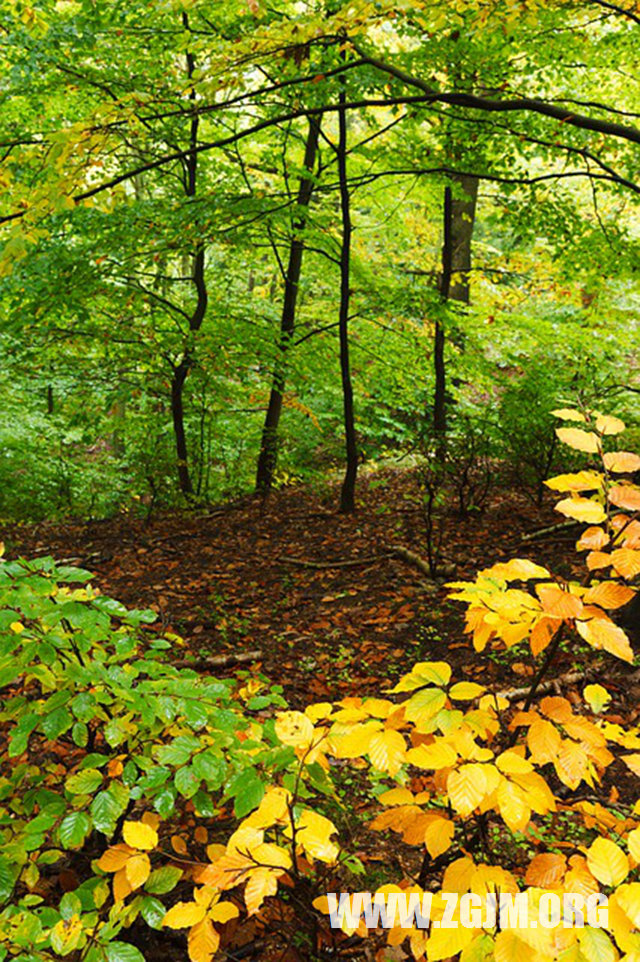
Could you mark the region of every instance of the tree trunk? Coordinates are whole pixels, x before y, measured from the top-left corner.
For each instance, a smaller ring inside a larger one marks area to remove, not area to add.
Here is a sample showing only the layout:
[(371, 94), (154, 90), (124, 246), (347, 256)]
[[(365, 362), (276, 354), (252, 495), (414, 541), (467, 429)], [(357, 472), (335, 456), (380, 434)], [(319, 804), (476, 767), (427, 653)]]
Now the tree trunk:
[(342, 382), (346, 457), (346, 469), (341, 492), (340, 510), (345, 513), (352, 513), (355, 509), (355, 487), (357, 471), (358, 456), (354, 416), (353, 392), (350, 369), (348, 329), (350, 294), (350, 259), (352, 226), (350, 210), (350, 199), (347, 175), (347, 127), (345, 103), (346, 93), (343, 87), (340, 93), (340, 102), (341, 108), (338, 113), (339, 128), (338, 163), (342, 225), (342, 238), (340, 262), (340, 275), (341, 279), (339, 319), (340, 365)]
[(291, 343), (295, 327), (297, 302), (304, 248), (303, 234), (306, 223), (306, 216), (314, 186), (312, 174), (317, 152), (320, 124), (319, 120), (310, 118), (303, 166), (310, 176), (301, 178), (296, 199), (297, 217), (292, 226), (293, 230), (285, 279), (285, 286), (277, 356), (273, 372), (269, 401), (262, 432), (260, 452), (257, 465), (256, 490), (264, 494), (271, 488), (277, 461), (278, 429), (282, 409), (286, 375), (287, 353)]
[[(189, 469), (188, 454), (184, 421), (184, 406), (183, 402), (184, 384), (194, 363), (193, 350), (195, 336), (201, 327), (207, 310), (208, 296), (205, 274), (205, 243), (198, 239), (191, 260), (191, 280), (196, 296), (196, 302), (189, 319), (189, 335), (183, 351), (181, 360), (174, 366), (171, 384), (171, 402), (177, 460), (177, 470), (180, 489), (185, 495), (192, 495), (194, 491)], [(184, 189), (187, 197), (195, 197), (197, 192), (198, 152), (198, 141), (199, 116), (196, 111), (191, 119), (189, 139), (190, 151), (185, 158), (185, 170)], [(192, 52), (186, 51), (187, 75), (190, 81), (195, 69), (195, 59)], [(191, 31), (187, 14), (183, 11), (182, 21), (185, 31)], [(196, 95), (193, 89), (189, 97), (194, 106)], [(197, 222), (195, 228), (197, 233)]]
[[(444, 352), (445, 348), (445, 334), (442, 319), (438, 317), (435, 328), (434, 359), (435, 387), (433, 413), (433, 428), (440, 447), (444, 445), (447, 424), (446, 411), (446, 373)], [(452, 234), (452, 191), (450, 186), (446, 186), (444, 193), (443, 218), (444, 222), (444, 235), (442, 251), (442, 270), (440, 280), (440, 291), (444, 312), (444, 307), (450, 296), (453, 257)]]
[(188, 464), (188, 456), (184, 420), (183, 395), (184, 384), (190, 368), (190, 360), (185, 356), (182, 361), (174, 369), (171, 384), (171, 407), (177, 459), (177, 470), (180, 489), (184, 495), (193, 495), (193, 489)]
[(457, 175), (452, 178), (453, 182), (461, 188), (464, 193), (463, 197), (453, 197), (451, 203), (451, 216), (452, 274), (449, 295), (451, 299), (469, 305), (469, 298), (472, 240), (479, 181), (477, 177), (466, 175)]

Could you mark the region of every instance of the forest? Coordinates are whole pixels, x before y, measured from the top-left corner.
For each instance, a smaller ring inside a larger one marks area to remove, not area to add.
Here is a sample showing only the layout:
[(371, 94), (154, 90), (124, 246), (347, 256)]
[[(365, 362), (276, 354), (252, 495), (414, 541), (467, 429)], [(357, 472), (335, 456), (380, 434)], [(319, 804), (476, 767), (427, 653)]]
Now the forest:
[(637, 0), (0, 0), (0, 962), (552, 962), (640, 962), (640, 38)]

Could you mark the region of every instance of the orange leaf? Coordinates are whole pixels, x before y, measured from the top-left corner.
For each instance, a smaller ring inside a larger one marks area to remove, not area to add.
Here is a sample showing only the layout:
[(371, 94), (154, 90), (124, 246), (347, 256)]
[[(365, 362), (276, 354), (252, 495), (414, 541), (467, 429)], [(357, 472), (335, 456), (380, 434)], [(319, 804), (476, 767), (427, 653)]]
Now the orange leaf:
[(597, 550), (609, 543), (610, 538), (602, 528), (598, 526), (591, 526), (584, 531), (576, 544), (577, 550)]
[(525, 877), (525, 884), (532, 886), (536, 886), (545, 888), (557, 885), (562, 879), (565, 873), (567, 866), (566, 858), (564, 855), (549, 853), (543, 853), (534, 857), (528, 867)]
[(565, 722), (571, 718), (573, 713), (570, 702), (566, 698), (555, 696), (549, 696), (542, 699), (540, 703), (540, 710), (548, 717), (561, 724)]
[(616, 582), (603, 582), (594, 586), (587, 591), (584, 596), (584, 601), (589, 604), (595, 604), (606, 609), (616, 609), (628, 603), (635, 596), (636, 592), (627, 586)]
[(640, 470), (640, 456), (632, 452), (619, 451), (605, 453), (603, 459), (606, 468), (615, 473), (632, 473)]
[(586, 560), (587, 566), (589, 570), (596, 570), (601, 568), (610, 566), (612, 563), (612, 556), (607, 553), (599, 551), (591, 551), (587, 556)]
[(620, 548), (613, 551), (611, 556), (611, 560), (616, 571), (623, 577), (630, 580), (640, 573), (640, 550), (635, 550), (628, 548)]
[(582, 602), (578, 597), (563, 589), (557, 585), (551, 584), (537, 584), (536, 591), (546, 613), (558, 618), (567, 619), (572, 619), (580, 616), (582, 612)]
[(627, 635), (622, 629), (606, 618), (593, 618), (588, 621), (576, 621), (576, 628), (578, 632), (593, 648), (605, 650), (625, 661), (632, 663), (634, 656)]
[(610, 489), (609, 494), (609, 499), (611, 503), (625, 510), (635, 512), (640, 510), (640, 489), (630, 484), (618, 484)]
[(97, 863), (99, 868), (103, 871), (108, 872), (117, 872), (124, 867), (131, 856), (135, 854), (135, 850), (124, 844), (118, 844), (111, 847), (105, 851)]

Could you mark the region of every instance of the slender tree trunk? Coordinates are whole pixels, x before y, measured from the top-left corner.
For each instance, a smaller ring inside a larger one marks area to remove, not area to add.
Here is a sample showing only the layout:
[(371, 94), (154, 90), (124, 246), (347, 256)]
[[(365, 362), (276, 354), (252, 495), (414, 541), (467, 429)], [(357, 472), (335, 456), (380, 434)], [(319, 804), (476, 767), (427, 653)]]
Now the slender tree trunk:
[(479, 181), (477, 177), (466, 175), (455, 175), (451, 180), (460, 187), (463, 193), (463, 197), (453, 197), (451, 202), (452, 268), (453, 277), (451, 281), (449, 295), (451, 299), (469, 305), (469, 298), (472, 240)]
[(305, 150), (304, 167), (309, 175), (300, 179), (296, 201), (298, 217), (292, 226), (293, 230), (285, 279), (285, 286), (277, 356), (272, 377), (272, 383), (268, 406), (263, 427), (256, 477), (256, 489), (264, 494), (271, 488), (277, 461), (278, 429), (282, 408), (286, 377), (287, 356), (295, 328), (297, 303), (304, 248), (303, 232), (306, 225), (306, 217), (314, 185), (312, 174), (317, 152), (320, 124), (319, 120), (310, 117)]
[(184, 422), (183, 393), (184, 384), (190, 368), (190, 363), (185, 357), (174, 369), (171, 384), (171, 409), (173, 422), (177, 460), (177, 468), (180, 490), (187, 495), (194, 494), (188, 464), (188, 455)]
[[(435, 383), (433, 414), (433, 425), (436, 436), (439, 440), (439, 446), (444, 446), (447, 425), (446, 410), (446, 372), (444, 351), (445, 347), (445, 334), (442, 319), (438, 317), (435, 328), (434, 361)], [(444, 307), (450, 296), (453, 254), (452, 243), (452, 192), (451, 187), (447, 185), (444, 192), (443, 218), (444, 222), (444, 235), (442, 251), (442, 270), (440, 280), (440, 292), (444, 311)]]
[(338, 113), (339, 131), (338, 154), (338, 163), (342, 225), (342, 240), (340, 262), (340, 274), (341, 278), (339, 319), (340, 363), (342, 383), (346, 456), (346, 469), (341, 492), (340, 511), (351, 514), (355, 509), (355, 487), (357, 471), (358, 455), (354, 416), (353, 392), (350, 369), (348, 327), (350, 299), (350, 261), (352, 226), (350, 208), (350, 199), (347, 175), (347, 142), (346, 95), (344, 87), (340, 92), (340, 102), (341, 108)]
[[(186, 495), (192, 495), (194, 490), (190, 474), (184, 420), (184, 384), (194, 363), (193, 346), (195, 336), (201, 327), (207, 310), (208, 296), (205, 274), (205, 243), (198, 238), (191, 261), (191, 280), (196, 296), (195, 306), (189, 318), (189, 338), (183, 350), (182, 357), (174, 367), (171, 385), (171, 402), (177, 460), (177, 467), (180, 490)], [(185, 193), (187, 197), (195, 198), (197, 191), (198, 156), (197, 150), (199, 121), (198, 112), (194, 112), (191, 122), (189, 139), (190, 149), (185, 161)], [(195, 68), (195, 58), (189, 50), (186, 55), (188, 80), (192, 78)], [(183, 26), (186, 31), (190, 30), (188, 15), (183, 11), (182, 18)], [(194, 89), (189, 96), (195, 106), (196, 95)]]

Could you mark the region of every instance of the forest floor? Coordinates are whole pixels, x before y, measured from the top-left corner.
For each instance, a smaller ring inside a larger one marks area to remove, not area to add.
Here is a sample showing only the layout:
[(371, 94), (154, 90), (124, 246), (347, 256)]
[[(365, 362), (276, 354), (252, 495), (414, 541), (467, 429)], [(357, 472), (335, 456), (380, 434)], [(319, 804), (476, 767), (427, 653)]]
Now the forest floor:
[[(463, 606), (449, 600), (446, 585), (432, 581), (414, 562), (390, 554), (390, 547), (402, 547), (424, 558), (427, 552), (425, 520), (416, 475), (411, 471), (384, 470), (362, 476), (356, 516), (338, 514), (336, 488), (319, 495), (302, 486), (275, 491), (266, 502), (254, 497), (208, 511), (160, 513), (146, 522), (126, 514), (101, 522), (62, 522), (5, 528), (6, 552), (9, 558), (48, 556), (95, 571), (94, 586), (131, 607), (155, 609), (159, 619), (149, 630), (174, 632), (184, 640), (169, 656), (180, 661), (261, 651), (259, 658), (241, 666), (280, 684), (291, 707), (302, 708), (311, 702), (380, 693), (419, 660), (448, 660), (457, 679), (470, 678), (498, 690), (528, 687), (535, 669), (526, 643), (505, 651), (501, 642), (476, 654), (464, 632)], [(564, 577), (582, 577), (581, 558), (575, 551), (576, 531), (560, 529), (528, 541), (522, 537), (560, 523), (550, 495), (541, 508), (512, 488), (496, 487), (484, 511), (464, 518), (451, 513), (444, 521), (445, 559), (456, 567), (446, 580), (472, 580), (480, 569), (514, 557), (529, 557)], [(230, 935), (234, 958), (302, 960), (304, 955), (284, 949), (278, 936), (264, 942), (262, 927), (253, 918)], [(628, 722), (638, 715), (638, 690), (627, 682), (628, 667), (605, 655), (598, 664), (613, 699), (608, 718)], [(393, 865), (415, 869), (415, 850), (376, 836), (375, 848), (363, 833), (358, 853), (369, 873)], [(171, 945), (145, 930), (136, 936), (153, 962), (184, 962), (184, 946)], [(563, 648), (550, 674), (556, 678), (598, 658), (574, 643)], [(603, 789), (635, 799), (632, 774), (618, 764), (605, 774)], [(369, 818), (370, 797), (353, 795), (352, 804), (363, 824)], [(585, 682), (563, 685), (560, 691), (577, 705)], [(347, 956), (354, 962), (372, 959), (371, 948), (351, 947)], [(236, 670), (232, 667), (211, 670), (218, 675)]]
[[(533, 672), (532, 660), (524, 644), (505, 652), (501, 643), (470, 659), (470, 642), (463, 633), (462, 605), (447, 600), (447, 588), (428, 579), (413, 563), (387, 554), (390, 546), (401, 546), (425, 557), (425, 523), (416, 477), (411, 471), (384, 471), (364, 475), (359, 485), (359, 508), (355, 517), (338, 514), (336, 490), (320, 496), (301, 486), (275, 491), (266, 502), (252, 496), (217, 510), (156, 515), (147, 522), (123, 515), (104, 521), (52, 523), (15, 527), (5, 532), (8, 557), (50, 555), (95, 571), (95, 587), (132, 607), (150, 607), (159, 613), (154, 629), (174, 632), (185, 640), (178, 657), (223, 655), (258, 649), (262, 654), (255, 667), (281, 686), (292, 707), (378, 690), (419, 660), (448, 660), (459, 673), (494, 686), (522, 686)], [(456, 566), (448, 580), (473, 579), (479, 569), (513, 557), (528, 557), (563, 575), (580, 574), (580, 559), (574, 550), (575, 531), (561, 531), (523, 543), (523, 535), (560, 522), (551, 498), (540, 509), (522, 494), (503, 488), (495, 490), (484, 512), (465, 518), (452, 514), (444, 521), (445, 558)], [(570, 669), (577, 653), (567, 650), (560, 656), (554, 675)]]

